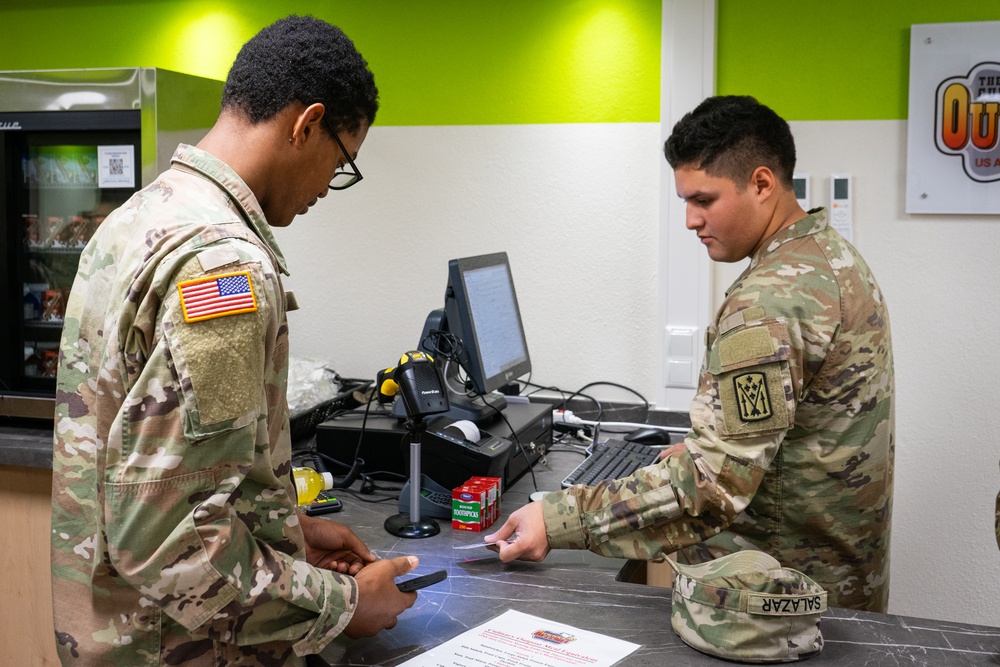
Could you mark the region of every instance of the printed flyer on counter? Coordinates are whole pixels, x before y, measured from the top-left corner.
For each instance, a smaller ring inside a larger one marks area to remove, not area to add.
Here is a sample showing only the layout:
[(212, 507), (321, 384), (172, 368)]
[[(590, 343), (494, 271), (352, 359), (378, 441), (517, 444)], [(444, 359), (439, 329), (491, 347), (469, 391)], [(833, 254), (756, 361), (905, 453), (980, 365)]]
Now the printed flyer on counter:
[(570, 666), (611, 667), (640, 647), (640, 645), (558, 623), (512, 610), (508, 610), (490, 621), (466, 632), (404, 663), (399, 667), (559, 667)]

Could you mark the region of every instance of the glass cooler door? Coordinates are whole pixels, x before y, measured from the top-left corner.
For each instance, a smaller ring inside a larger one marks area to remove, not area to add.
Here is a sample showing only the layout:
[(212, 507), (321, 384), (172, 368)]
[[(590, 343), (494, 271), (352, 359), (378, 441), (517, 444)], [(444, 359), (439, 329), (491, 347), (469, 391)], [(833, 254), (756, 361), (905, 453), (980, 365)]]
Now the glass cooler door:
[(119, 206), (138, 188), (140, 177), (139, 130), (98, 131), (84, 132), (39, 132), (9, 133), (4, 137), (5, 173), (4, 239), (0, 242), (3, 251), (5, 292), (4, 325), (0, 334), (0, 391), (53, 396), (64, 312), (82, 251), (107, 214)]

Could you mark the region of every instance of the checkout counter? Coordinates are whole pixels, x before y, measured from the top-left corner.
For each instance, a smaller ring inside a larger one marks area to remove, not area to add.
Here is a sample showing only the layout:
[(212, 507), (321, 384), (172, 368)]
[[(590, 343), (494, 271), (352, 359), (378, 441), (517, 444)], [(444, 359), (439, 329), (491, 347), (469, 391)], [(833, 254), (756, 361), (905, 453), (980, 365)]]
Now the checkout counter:
[[(574, 551), (553, 551), (543, 563), (502, 563), (490, 550), (456, 550), (452, 547), (482, 540), (482, 533), (454, 530), (443, 520), (441, 534), (423, 539), (400, 539), (385, 532), (382, 522), (398, 510), (395, 502), (371, 503), (343, 493), (344, 511), (325, 516), (348, 525), (384, 559), (414, 553), (421, 561), (414, 575), (447, 568), (448, 579), (420, 591), (416, 604), (400, 616), (396, 628), (362, 640), (335, 639), (320, 656), (331, 665), (398, 665), (510, 609), (637, 643), (642, 647), (619, 663), (624, 667), (733, 664), (697, 652), (678, 639), (670, 626), (671, 590), (634, 582), (642, 564)], [(5, 504), (6, 544), (0, 564), (0, 624), (5, 638), (0, 663), (15, 665), (57, 664), (52, 636), (48, 546), (49, 538), (48, 498), (51, 475), (51, 437), (48, 432), (0, 426), (0, 500)], [(808, 665), (923, 665), (936, 667), (1000, 664), (1000, 628), (832, 608), (823, 617), (821, 627), (826, 646)], [(558, 490), (561, 479), (582, 459), (577, 452), (551, 451), (533, 467), (539, 490)], [(504, 495), (500, 523), (534, 491), (531, 474), (524, 474)]]

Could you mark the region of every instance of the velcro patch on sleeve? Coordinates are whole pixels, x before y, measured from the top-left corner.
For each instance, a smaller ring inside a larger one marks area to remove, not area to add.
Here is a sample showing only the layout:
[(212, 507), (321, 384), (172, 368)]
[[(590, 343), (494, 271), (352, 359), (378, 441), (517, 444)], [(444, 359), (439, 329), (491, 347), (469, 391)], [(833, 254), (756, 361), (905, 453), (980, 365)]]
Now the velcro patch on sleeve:
[(765, 318), (765, 311), (763, 307), (759, 306), (752, 306), (731, 314), (719, 322), (718, 329), (720, 335), (728, 332), (740, 326), (760, 321)]
[(235, 249), (229, 244), (216, 246), (202, 251), (198, 255), (198, 260), (204, 272), (209, 272), (225, 266), (239, 262), (239, 255)]
[(300, 308), (296, 297), (293, 291), (285, 291), (286, 305), (286, 312), (289, 312), (297, 310)]
[(721, 364), (723, 368), (749, 361), (767, 358), (774, 354), (774, 345), (770, 332), (767, 327), (758, 326), (745, 329), (728, 335), (721, 340), (719, 350)]
[(763, 320), (765, 317), (765, 309), (761, 306), (752, 306), (741, 311), (744, 316), (744, 322), (748, 324), (757, 321)]
[(210, 276), (181, 282), (177, 285), (180, 296), (184, 321), (190, 323), (224, 316), (257, 311), (258, 307), (249, 271), (241, 271)]

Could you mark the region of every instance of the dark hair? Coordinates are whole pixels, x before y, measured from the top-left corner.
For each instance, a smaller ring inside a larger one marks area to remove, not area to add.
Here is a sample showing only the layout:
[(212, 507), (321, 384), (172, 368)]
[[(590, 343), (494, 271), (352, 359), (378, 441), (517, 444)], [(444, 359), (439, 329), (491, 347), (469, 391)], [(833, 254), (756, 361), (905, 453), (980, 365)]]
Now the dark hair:
[(794, 140), (787, 122), (766, 106), (749, 96), (718, 96), (706, 99), (677, 122), (664, 146), (665, 157), (672, 168), (688, 167), (703, 170), (711, 176), (730, 178), (741, 189), (747, 184), (755, 169), (761, 166), (769, 167), (786, 188), (791, 188), (796, 158)]
[(378, 91), (368, 64), (342, 30), (316, 17), (291, 15), (265, 28), (243, 45), (228, 74), (222, 97), (222, 109), (238, 109), (254, 124), (268, 120), (293, 103), (311, 104), (319, 102), (325, 105), (328, 124), (337, 131), (356, 132), (363, 122), (373, 124), (378, 107)]

